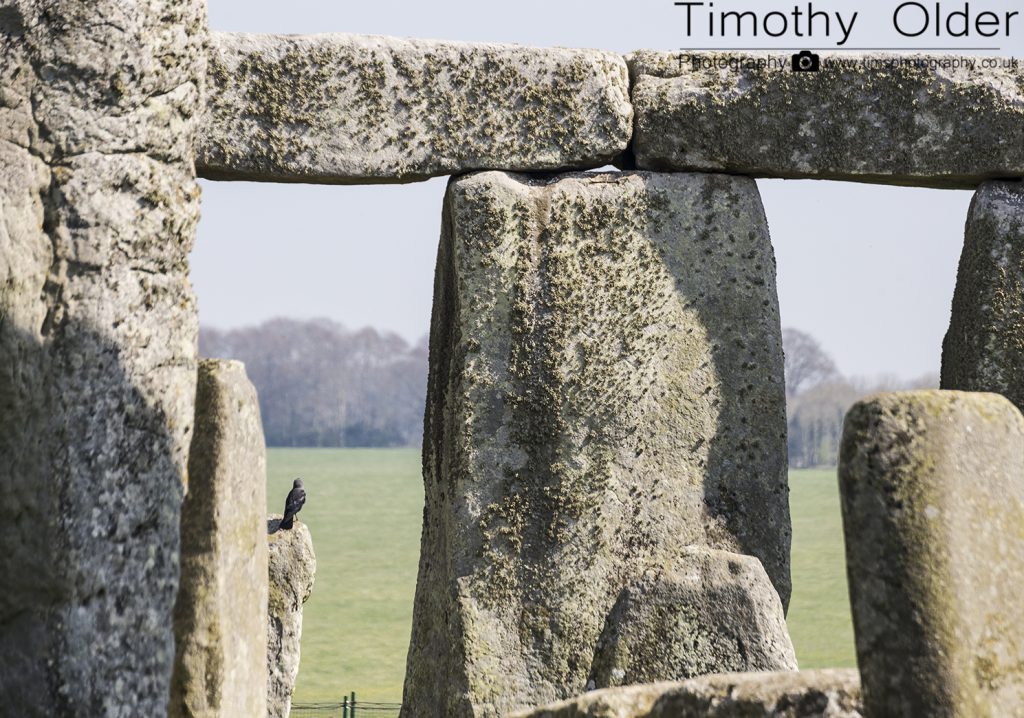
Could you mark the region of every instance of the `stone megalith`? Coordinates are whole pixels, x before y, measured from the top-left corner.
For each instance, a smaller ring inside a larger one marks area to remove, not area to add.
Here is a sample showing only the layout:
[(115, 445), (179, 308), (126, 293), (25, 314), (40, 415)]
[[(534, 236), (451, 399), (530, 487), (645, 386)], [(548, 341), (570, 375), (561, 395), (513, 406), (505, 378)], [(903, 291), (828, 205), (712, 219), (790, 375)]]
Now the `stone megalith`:
[(942, 364), (942, 389), (991, 392), (1003, 395), (1024, 411), (1024, 182), (989, 182), (981, 186), (974, 197), (966, 226), (965, 243), (960, 262), (950, 327), (944, 340)]
[(65, 0), (58, 2), (15, 0), (0, 7), (0, 497), (0, 573), (8, 579), (0, 597), (0, 689), (4, 714), (26, 716), (136, 717), (166, 714), (174, 655), (173, 610), (178, 584), (179, 517), (194, 410), (197, 316), (187, 270), (200, 204), (193, 163), (196, 118), (205, 70), (205, 4), (196, 0)]
[(239, 361), (205, 360), (199, 363), (195, 427), (189, 459), (189, 492), (182, 506), (181, 541), (181, 579), (175, 611), (176, 656), (169, 711), (171, 718), (226, 718), (267, 715), (267, 690), (268, 554), (266, 532), (266, 454), (256, 391)]
[(269, 548), (269, 619), (267, 635), (267, 672), (269, 677), (267, 701), (267, 714), (269, 718), (287, 718), (290, 712), (292, 696), (299, 669), (303, 605), (311, 596), (316, 570), (316, 560), (310, 531), (306, 525), (296, 520), (291, 530), (275, 530), (283, 516), (272, 514), (269, 525), (272, 532), (267, 537)]
[(490, 172), (453, 180), (447, 192), (435, 289), (424, 455), (425, 507), (420, 566), (405, 687), (404, 716), (491, 716), (576, 695), (585, 689), (600, 634), (620, 593), (649, 569), (669, 563), (695, 544), (760, 558), (784, 605), (790, 593), (788, 497), (783, 367), (773, 252), (756, 184), (750, 179), (715, 175), (583, 174), (544, 179)]
[(864, 718), (859, 675), (852, 670), (820, 670), (800, 672), (750, 673), (706, 676), (679, 683), (663, 683), (633, 686), (596, 691), (550, 706), (509, 716), (517, 718)]
[(209, 67), (210, 88), (197, 162), (200, 175), (214, 179), (343, 183), (408, 182), (477, 169), (534, 170), (582, 169), (607, 165), (626, 150), (633, 132), (628, 70), (621, 55), (596, 50), (542, 49), (500, 44), (465, 43), (342, 34), (302, 36), (212, 33)]
[(622, 591), (607, 620), (596, 650), (588, 688), (601, 688), (684, 679), (710, 674), (797, 670), (797, 662), (779, 598), (758, 559), (748, 556), (697, 547), (688, 549), (668, 567), (658, 570), (652, 569)]
[(843, 180), (898, 185), (972, 189), (985, 180), (1024, 176), (1024, 71), (1009, 66), (983, 68), (979, 57), (971, 65), (951, 66), (949, 57), (878, 54), (821, 53), (821, 72), (792, 72), (790, 53), (700, 52), (641, 52), (629, 58), (636, 118), (633, 145), (638, 167), (649, 170), (727, 172), (752, 176)]
[(868, 715), (879, 717), (993, 718), (1019, 715), (1024, 702), (1024, 615), (1021, 606), (1024, 583), (1024, 418), (1011, 403), (999, 395), (933, 391), (879, 395), (855, 405), (846, 416), (841, 451), (840, 479), (849, 582), (859, 665)]

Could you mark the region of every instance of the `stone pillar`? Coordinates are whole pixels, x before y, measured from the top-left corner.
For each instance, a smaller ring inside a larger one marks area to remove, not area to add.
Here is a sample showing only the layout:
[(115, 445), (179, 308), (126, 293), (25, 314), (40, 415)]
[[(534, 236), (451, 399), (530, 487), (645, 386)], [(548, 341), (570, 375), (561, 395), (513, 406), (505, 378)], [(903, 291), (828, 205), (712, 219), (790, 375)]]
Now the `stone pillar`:
[(714, 175), (594, 174), (541, 179), (491, 172), (455, 179), (448, 188), (436, 280), (424, 453), (426, 502), (421, 557), (404, 699), (404, 716), (491, 716), (579, 694), (587, 683), (599, 639), (620, 593), (649, 569), (670, 564), (693, 544), (757, 557), (785, 603), (789, 595), (789, 524), (783, 366), (773, 253), (756, 184), (750, 179)]
[(681, 683), (664, 683), (630, 686), (596, 691), (536, 710), (512, 714), (508, 718), (746, 718), (753, 716), (769, 718), (863, 718), (860, 681), (856, 670), (817, 670), (801, 672), (726, 674), (694, 678)]
[(892, 62), (894, 55), (821, 53), (821, 72), (788, 72), (792, 56), (788, 53), (638, 51), (629, 56), (636, 121), (632, 145), (638, 167), (648, 170), (726, 172), (758, 177), (811, 178), (912, 186), (973, 189), (986, 179), (1024, 176), (1024, 128), (1020, 110), (1024, 95), (1020, 70), (1007, 62), (998, 67), (950, 67), (941, 55), (917, 55), (914, 62)]
[(311, 535), (307, 526), (296, 519), (291, 530), (276, 530), (282, 515), (275, 515), (270, 518), (269, 553), (269, 609), (267, 666), (268, 676), (267, 717), (272, 718), (287, 718), (290, 712), (292, 696), (299, 669), (303, 606), (311, 594), (315, 577), (316, 563)]
[(178, 579), (179, 516), (194, 409), (197, 317), (187, 266), (200, 206), (193, 164), (194, 134), (204, 72), (205, 4), (197, 0), (13, 0), (0, 7), (0, 490), (0, 574), (8, 578), (0, 597), (0, 693), (5, 714), (24, 716), (158, 716), (166, 714), (174, 652), (172, 617)]
[(588, 689), (686, 679), (716, 673), (797, 670), (797, 663), (780, 600), (757, 558), (697, 547), (686, 549), (671, 566), (649, 571), (622, 591), (610, 614), (596, 648)]
[(225, 718), (266, 715), (267, 671), (268, 556), (265, 523), (266, 501), (266, 455), (256, 392), (240, 362), (207, 360), (200, 362), (197, 392), (195, 430), (189, 460), (189, 493), (182, 507), (181, 542), (181, 580), (175, 612), (176, 659), (169, 714), (177, 718)]
[(840, 477), (850, 591), (866, 714), (877, 717), (993, 718), (1019, 714), (1024, 701), (1024, 627), (1021, 608), (1024, 582), (1024, 419), (1011, 403), (998, 395), (935, 391), (880, 395), (853, 406), (846, 418), (842, 445)]
[(942, 364), (942, 388), (967, 391), (995, 392), (1005, 396), (1024, 411), (1024, 182), (987, 182), (979, 188), (973, 200), (966, 227), (965, 244), (960, 262), (950, 327), (944, 341)]

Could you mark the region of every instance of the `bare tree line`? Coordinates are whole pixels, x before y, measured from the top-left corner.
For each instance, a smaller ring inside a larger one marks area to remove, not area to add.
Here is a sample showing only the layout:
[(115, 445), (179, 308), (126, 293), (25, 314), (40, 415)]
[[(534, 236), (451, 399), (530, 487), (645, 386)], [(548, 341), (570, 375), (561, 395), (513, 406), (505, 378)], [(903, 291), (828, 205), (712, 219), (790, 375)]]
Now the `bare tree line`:
[(200, 351), (203, 356), (243, 360), (250, 378), (257, 388), (267, 444), (271, 446), (320, 447), (376, 447), (417, 446), (421, 443), (427, 372), (427, 345), (425, 337), (413, 346), (394, 333), (382, 333), (370, 328), (351, 332), (338, 323), (323, 319), (308, 321), (277, 319), (252, 327), (227, 331), (205, 328), (200, 331)]
[(833, 360), (813, 337), (796, 329), (783, 329), (785, 361), (788, 427), (789, 463), (792, 468), (835, 467), (838, 463), (838, 455), (844, 417), (849, 408), (861, 398), (876, 392), (912, 389), (937, 388), (939, 384), (938, 373), (930, 374), (911, 381), (903, 381), (894, 377), (884, 377), (872, 380), (843, 377)]
[[(225, 331), (205, 328), (200, 331), (200, 348), (202, 355), (243, 360), (258, 391), (267, 444), (271, 446), (318, 447), (369, 447), (420, 446), (427, 379), (427, 342), (425, 337), (413, 346), (395, 334), (369, 328), (353, 331), (327, 319), (304, 321), (277, 318), (254, 327)], [(795, 468), (826, 467), (837, 464), (844, 413), (860, 398), (873, 392), (938, 386), (937, 374), (910, 382), (888, 379), (869, 381), (843, 377), (833, 360), (813, 337), (796, 329), (783, 329), (785, 361), (790, 466)]]

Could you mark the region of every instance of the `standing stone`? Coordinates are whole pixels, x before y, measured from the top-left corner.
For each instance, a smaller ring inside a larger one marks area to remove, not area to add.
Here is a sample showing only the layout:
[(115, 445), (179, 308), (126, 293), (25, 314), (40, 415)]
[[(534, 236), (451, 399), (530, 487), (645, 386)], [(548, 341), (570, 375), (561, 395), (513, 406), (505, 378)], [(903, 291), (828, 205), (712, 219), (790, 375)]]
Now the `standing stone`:
[(816, 670), (803, 672), (752, 673), (707, 676), (682, 682), (632, 686), (591, 692), (576, 698), (536, 710), (514, 714), (508, 718), (863, 718), (859, 676), (856, 670)]
[(598, 688), (676, 680), (717, 673), (797, 670), (797, 662), (780, 600), (757, 558), (702, 548), (687, 549), (670, 567), (662, 570), (650, 570), (622, 592), (608, 618), (604, 632), (599, 640), (588, 686)]
[(1006, 63), (996, 68), (981, 68), (982, 58), (973, 58), (970, 66), (951, 56), (821, 53), (821, 72), (793, 72), (790, 53), (643, 52), (630, 56), (636, 122), (634, 149), (639, 168), (663, 171), (722, 171), (753, 176), (844, 180), (911, 186), (974, 188), (986, 179), (1024, 177), (1024, 71)]
[(623, 57), (594, 50), (540, 49), (511, 45), (444, 42), (339, 34), (288, 36), (213, 33), (211, 42), (208, 105), (198, 158), (200, 175), (215, 179), (338, 183), (407, 182), (476, 169), (543, 170), (605, 166), (626, 150), (633, 132), (628, 73)]
[(178, 582), (179, 515), (194, 410), (197, 320), (187, 261), (197, 225), (199, 189), (194, 177), (193, 145), (205, 63), (205, 4), (196, 0), (15, 0), (0, 7), (0, 491), (0, 573), (6, 580), (0, 595), (0, 695), (7, 715), (117, 717), (165, 715), (174, 656), (172, 617)]
[(786, 604), (790, 591), (788, 502), (783, 367), (773, 252), (756, 184), (750, 179), (712, 175), (574, 174), (548, 180), (490, 172), (454, 180), (447, 192), (435, 290), (424, 456), (426, 500), (421, 558), (405, 687), (404, 716), (492, 716), (583, 692), (606, 621), (621, 592), (650, 569), (672, 562), (692, 544), (756, 556)]
[(303, 605), (311, 595), (316, 571), (316, 562), (311, 535), (307, 526), (296, 520), (291, 530), (276, 530), (282, 516), (274, 515), (269, 522), (272, 532), (268, 537), (269, 547), (269, 610), (267, 668), (269, 678), (266, 715), (270, 718), (287, 718), (290, 712), (293, 692), (299, 669)]
[(175, 612), (176, 658), (169, 713), (174, 718), (228, 718), (267, 715), (267, 672), (268, 554), (265, 523), (266, 499), (266, 454), (256, 392), (240, 362), (205, 360), (200, 363), (197, 389), (195, 430), (189, 460), (189, 493), (182, 507), (180, 585)]
[(1024, 182), (990, 182), (981, 186), (973, 200), (966, 228), (965, 244), (961, 258), (950, 327), (944, 341), (942, 367), (942, 388), (969, 391), (992, 392), (1004, 395), (1024, 411)]
[(849, 580), (858, 655), (867, 713), (877, 718), (996, 718), (1019, 715), (1024, 702), (1024, 572), (1024, 418), (1010, 402), (998, 395), (932, 391), (881, 395), (856, 404), (847, 415), (842, 442), (840, 476)]

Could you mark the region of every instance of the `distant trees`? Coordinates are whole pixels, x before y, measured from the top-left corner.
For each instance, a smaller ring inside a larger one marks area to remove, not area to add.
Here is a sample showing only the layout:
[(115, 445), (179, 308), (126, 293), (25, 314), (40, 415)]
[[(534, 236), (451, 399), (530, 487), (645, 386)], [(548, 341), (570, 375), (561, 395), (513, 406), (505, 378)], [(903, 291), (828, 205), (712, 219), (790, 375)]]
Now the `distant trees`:
[(793, 468), (833, 467), (837, 465), (843, 422), (846, 413), (853, 404), (863, 397), (876, 392), (909, 389), (935, 388), (939, 386), (938, 374), (924, 376), (908, 383), (894, 378), (882, 378), (871, 382), (845, 378), (840, 373), (831, 357), (826, 354), (815, 339), (807, 334), (795, 329), (783, 329), (785, 358), (789, 455), (789, 464)]
[(789, 462), (791, 468), (807, 468), (837, 465), (839, 448), (844, 418), (847, 411), (863, 394), (842, 378), (815, 385), (802, 392), (791, 396), (787, 400)]
[(785, 354), (785, 372), (787, 396), (795, 396), (805, 389), (834, 379), (840, 375), (832, 358), (825, 353), (816, 339), (810, 335), (794, 328), (783, 328), (783, 342)]
[(330, 320), (299, 321), (278, 318), (256, 327), (227, 331), (205, 328), (200, 331), (200, 352), (204, 356), (242, 360), (258, 392), (266, 440), (269, 446), (337, 447), (364, 446), (418, 446), (421, 440), (427, 375), (427, 347), (425, 338), (412, 347), (398, 335), (366, 329), (353, 332)]
[[(308, 321), (276, 319), (255, 327), (226, 331), (204, 328), (200, 332), (200, 352), (204, 356), (242, 360), (257, 389), (267, 443), (271, 446), (320, 447), (374, 447), (419, 446), (421, 441), (427, 378), (428, 353), (426, 337), (413, 346), (394, 334), (368, 328), (353, 332), (333, 321), (323, 319)], [(790, 467), (797, 468), (836, 466), (844, 414), (859, 398), (877, 391), (938, 387), (937, 374), (908, 383), (891, 378), (868, 382), (842, 377), (833, 360), (813, 337), (796, 329), (783, 329), (785, 361)]]

